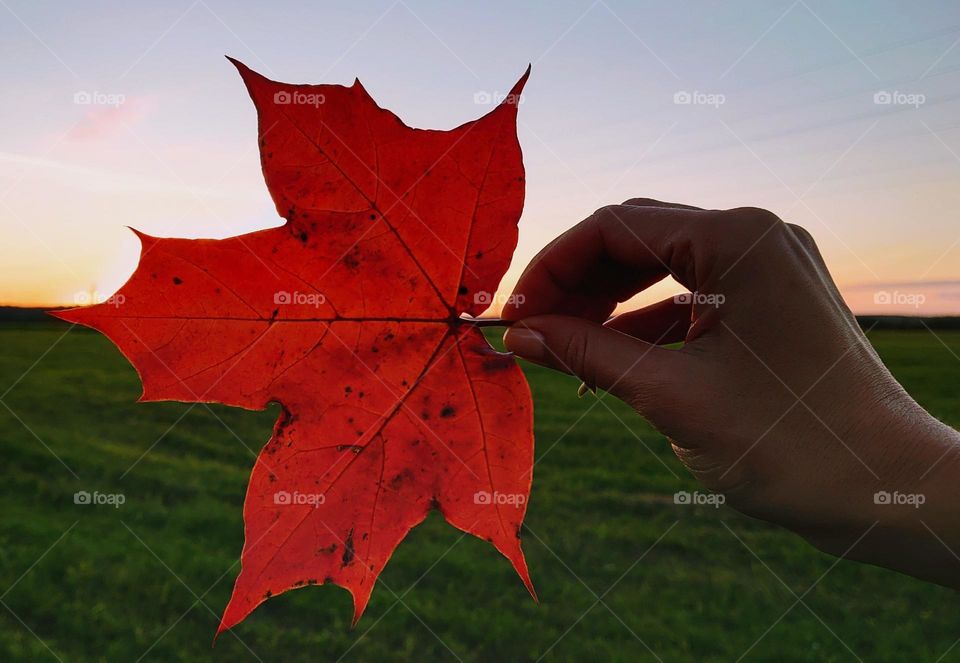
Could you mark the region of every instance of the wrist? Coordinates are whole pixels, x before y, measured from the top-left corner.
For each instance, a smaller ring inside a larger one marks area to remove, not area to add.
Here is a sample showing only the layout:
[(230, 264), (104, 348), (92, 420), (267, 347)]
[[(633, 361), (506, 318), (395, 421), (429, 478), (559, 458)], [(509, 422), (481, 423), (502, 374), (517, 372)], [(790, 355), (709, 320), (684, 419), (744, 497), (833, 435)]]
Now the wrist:
[(863, 454), (871, 469), (867, 478), (852, 482), (844, 489), (848, 497), (847, 508), (837, 509), (835, 517), (823, 525), (801, 533), (812, 544), (828, 553), (893, 569), (960, 589), (960, 530), (957, 512), (960, 505), (960, 433), (941, 423), (909, 399), (887, 409), (874, 418), (868, 453)]

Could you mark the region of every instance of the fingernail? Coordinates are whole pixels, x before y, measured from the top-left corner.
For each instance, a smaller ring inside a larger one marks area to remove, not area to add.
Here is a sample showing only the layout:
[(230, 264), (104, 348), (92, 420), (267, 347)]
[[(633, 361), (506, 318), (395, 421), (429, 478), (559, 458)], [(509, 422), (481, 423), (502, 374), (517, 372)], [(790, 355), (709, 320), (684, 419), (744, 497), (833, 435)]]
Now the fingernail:
[(596, 386), (590, 386), (582, 381), (578, 389), (578, 398), (583, 398), (587, 393), (591, 393), (596, 395), (597, 391)]
[(533, 360), (540, 360), (546, 355), (545, 339), (543, 335), (537, 331), (528, 328), (516, 327), (511, 327), (506, 332), (504, 336), (504, 343), (507, 349), (522, 357)]

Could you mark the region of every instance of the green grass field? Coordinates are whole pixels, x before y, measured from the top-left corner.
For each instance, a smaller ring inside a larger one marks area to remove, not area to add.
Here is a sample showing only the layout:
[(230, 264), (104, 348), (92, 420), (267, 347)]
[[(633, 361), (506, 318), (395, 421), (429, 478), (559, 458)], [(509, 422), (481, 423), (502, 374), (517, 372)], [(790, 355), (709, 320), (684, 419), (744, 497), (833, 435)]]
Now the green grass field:
[[(350, 596), (340, 587), (309, 587), (273, 598), (211, 649), (211, 641), (236, 574), (242, 542), (241, 506), (255, 453), (268, 438), (277, 409), (251, 413), (219, 406), (134, 403), (140, 391), (136, 373), (106, 339), (89, 331), (49, 325), (0, 325), (0, 424), (4, 481), (0, 485), (0, 661), (138, 660), (448, 660), (479, 661), (569, 660), (758, 661), (960, 661), (960, 594), (872, 567), (833, 560), (786, 532), (721, 508), (674, 505), (672, 493), (696, 488), (660, 436), (616, 399), (576, 398), (576, 381), (525, 364), (535, 397), (537, 459), (523, 547), (542, 603), (532, 602), (508, 563), (490, 545), (456, 531), (434, 514), (398, 547), (359, 626), (350, 630)], [(958, 390), (960, 332), (937, 332), (949, 349), (928, 332), (877, 332), (871, 338), (894, 373), (923, 405), (953, 426), (960, 425)], [(78, 490), (124, 494), (122, 507), (73, 504)]]

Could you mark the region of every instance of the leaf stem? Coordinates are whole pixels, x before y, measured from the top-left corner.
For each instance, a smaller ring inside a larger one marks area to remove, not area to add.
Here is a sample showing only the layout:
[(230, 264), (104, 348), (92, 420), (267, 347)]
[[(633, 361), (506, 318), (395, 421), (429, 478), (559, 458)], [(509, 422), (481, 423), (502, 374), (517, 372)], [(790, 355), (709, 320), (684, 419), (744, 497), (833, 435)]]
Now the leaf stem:
[(513, 325), (514, 321), (501, 318), (460, 318), (464, 322), (470, 324), (475, 327), (481, 328), (492, 327), (508, 327)]

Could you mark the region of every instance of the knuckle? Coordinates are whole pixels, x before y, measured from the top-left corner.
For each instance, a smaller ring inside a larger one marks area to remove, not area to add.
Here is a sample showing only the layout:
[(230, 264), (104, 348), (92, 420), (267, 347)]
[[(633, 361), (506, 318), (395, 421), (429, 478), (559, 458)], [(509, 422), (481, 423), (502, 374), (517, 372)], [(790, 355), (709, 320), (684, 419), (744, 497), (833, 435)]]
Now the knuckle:
[(713, 226), (718, 242), (719, 251), (728, 257), (735, 256), (739, 259), (746, 251), (752, 256), (763, 253), (767, 249), (775, 249), (789, 234), (786, 224), (775, 214), (765, 209), (752, 207), (742, 207), (718, 212), (718, 223)]
[(624, 206), (611, 204), (600, 207), (593, 213), (592, 217), (597, 223), (606, 224), (617, 219), (622, 215)]
[(799, 240), (809, 247), (817, 246), (815, 240), (810, 232), (802, 226), (788, 222), (787, 226)]
[(585, 371), (588, 364), (590, 341), (587, 334), (579, 333), (569, 335), (564, 346), (562, 356), (567, 368), (578, 377), (592, 386), (594, 384), (593, 380), (593, 376), (585, 375)]
[(762, 208), (750, 207), (742, 207), (729, 210), (724, 215), (738, 225), (749, 231), (767, 232), (785, 227), (784, 222), (774, 213)]
[(627, 223), (627, 212), (630, 208), (620, 205), (613, 205), (611, 204), (598, 208), (584, 223), (593, 228), (593, 230), (602, 234), (612, 229)]
[(674, 367), (673, 371), (657, 370), (643, 361), (642, 358), (625, 370), (609, 391), (633, 407), (665, 434), (676, 433), (689, 421), (691, 404), (685, 384), (688, 384), (692, 376), (687, 367)]
[(656, 420), (657, 427), (661, 428), (669, 417), (665, 415), (663, 403), (665, 402), (663, 386), (658, 384), (648, 376), (635, 375), (630, 370), (617, 385), (613, 393), (652, 421)]
[(621, 204), (627, 206), (658, 206), (663, 204), (659, 201), (650, 198), (640, 197), (628, 199)]

